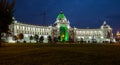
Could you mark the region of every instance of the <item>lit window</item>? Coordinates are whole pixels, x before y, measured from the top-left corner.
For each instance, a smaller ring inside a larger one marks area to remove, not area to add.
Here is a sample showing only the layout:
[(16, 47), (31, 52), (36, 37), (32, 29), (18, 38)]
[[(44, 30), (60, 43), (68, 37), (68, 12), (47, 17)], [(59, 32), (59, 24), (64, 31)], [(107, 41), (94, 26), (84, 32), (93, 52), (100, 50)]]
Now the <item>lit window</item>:
[(28, 26), (27, 28), (28, 32), (30, 29)]
[(90, 39), (92, 39), (91, 35), (89, 38)]
[(23, 31), (25, 29), (23, 25)]
[(103, 39), (103, 36), (101, 36), (101, 39)]
[(17, 24), (17, 29), (19, 29), (19, 26)]
[(80, 37), (77, 38), (80, 39)]

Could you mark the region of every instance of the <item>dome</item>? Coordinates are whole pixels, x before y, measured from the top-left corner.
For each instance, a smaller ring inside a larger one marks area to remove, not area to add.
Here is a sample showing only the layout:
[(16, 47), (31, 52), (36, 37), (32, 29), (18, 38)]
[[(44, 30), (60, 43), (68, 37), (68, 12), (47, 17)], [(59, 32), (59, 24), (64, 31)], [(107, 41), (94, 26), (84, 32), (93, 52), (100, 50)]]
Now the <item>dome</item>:
[(105, 20), (103, 24), (101, 27), (101, 29), (110, 29), (112, 28), (108, 25), (107, 24)]
[(62, 19), (66, 18), (64, 14), (62, 12), (58, 15), (57, 19)]

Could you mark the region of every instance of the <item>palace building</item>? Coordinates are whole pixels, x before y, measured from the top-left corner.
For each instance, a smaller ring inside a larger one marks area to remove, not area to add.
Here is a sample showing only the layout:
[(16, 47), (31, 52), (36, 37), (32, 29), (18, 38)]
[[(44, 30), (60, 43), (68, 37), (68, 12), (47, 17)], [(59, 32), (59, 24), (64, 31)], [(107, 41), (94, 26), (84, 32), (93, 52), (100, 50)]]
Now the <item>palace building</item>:
[[(10, 25), (11, 35), (8, 39), (8, 42), (15, 42), (17, 41), (13, 39), (13, 36), (16, 36), (21, 33), (25, 36), (24, 37), (21, 41), (26, 41), (27, 43), (31, 42), (30, 40), (30, 36), (38, 35), (40, 39), (41, 35), (42, 36), (44, 37), (44, 41), (42, 42), (47, 43), (48, 41), (48, 37), (50, 36), (54, 42), (54, 38), (57, 38), (58, 40), (58, 42), (66, 42), (70, 41), (77, 42), (82, 42), (91, 43), (95, 42), (98, 43), (102, 43), (106, 41), (108, 42), (113, 41), (113, 37), (112, 28), (105, 22), (107, 21), (104, 21), (100, 28), (96, 29), (88, 29), (90, 28), (85, 29), (72, 27), (71, 28), (69, 20), (66, 17), (62, 12), (60, 12), (57, 17), (56, 20), (53, 25), (49, 26), (43, 26), (33, 25), (21, 23), (15, 20), (13, 21), (15, 22)], [(31, 41), (35, 42), (34, 40)]]

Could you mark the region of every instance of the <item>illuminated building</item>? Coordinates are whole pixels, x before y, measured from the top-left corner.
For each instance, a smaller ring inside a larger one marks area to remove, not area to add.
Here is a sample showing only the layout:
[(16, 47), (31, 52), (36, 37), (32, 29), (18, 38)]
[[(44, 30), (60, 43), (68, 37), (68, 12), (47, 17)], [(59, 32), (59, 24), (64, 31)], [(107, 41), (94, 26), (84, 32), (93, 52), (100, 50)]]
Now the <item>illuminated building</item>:
[[(57, 18), (54, 24), (52, 25), (54, 26), (42, 26), (32, 25), (28, 24), (20, 23), (15, 20), (13, 24), (10, 25), (10, 29), (11, 29), (12, 36), (17, 35), (21, 33), (24, 34), (24, 40), (23, 38), (22, 42), (23, 40), (29, 43), (30, 42), (29, 38), (30, 36), (34, 36), (35, 34), (39, 36), (39, 37), (43, 36), (45, 38), (44, 41), (45, 42), (47, 43), (48, 41), (48, 36), (51, 36), (52, 39), (56, 38), (60, 40), (57, 41), (62, 42), (66, 41), (64, 42), (70, 41), (79, 42), (83, 41), (81, 42), (91, 43), (95, 42), (100, 43), (104, 43), (102, 42), (107, 41), (109, 42), (113, 40), (113, 36), (112, 29), (109, 25), (108, 26), (105, 20), (103, 24), (100, 28), (96, 29), (84, 29), (72, 27), (71, 28), (70, 23), (62, 12), (61, 11)], [(13, 38), (11, 38), (10, 42), (11, 41), (15, 41), (11, 39)]]

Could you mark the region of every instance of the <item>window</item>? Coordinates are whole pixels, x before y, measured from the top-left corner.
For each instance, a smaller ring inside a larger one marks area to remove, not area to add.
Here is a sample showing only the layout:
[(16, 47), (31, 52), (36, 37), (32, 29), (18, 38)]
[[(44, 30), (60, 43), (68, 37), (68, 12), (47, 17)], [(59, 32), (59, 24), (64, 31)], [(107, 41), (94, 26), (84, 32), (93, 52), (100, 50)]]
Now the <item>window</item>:
[(29, 32), (30, 31), (30, 27), (28, 27)]
[(25, 30), (25, 27), (23, 25), (23, 30)]
[(16, 26), (18, 30), (19, 28), (18, 24), (17, 26)]

